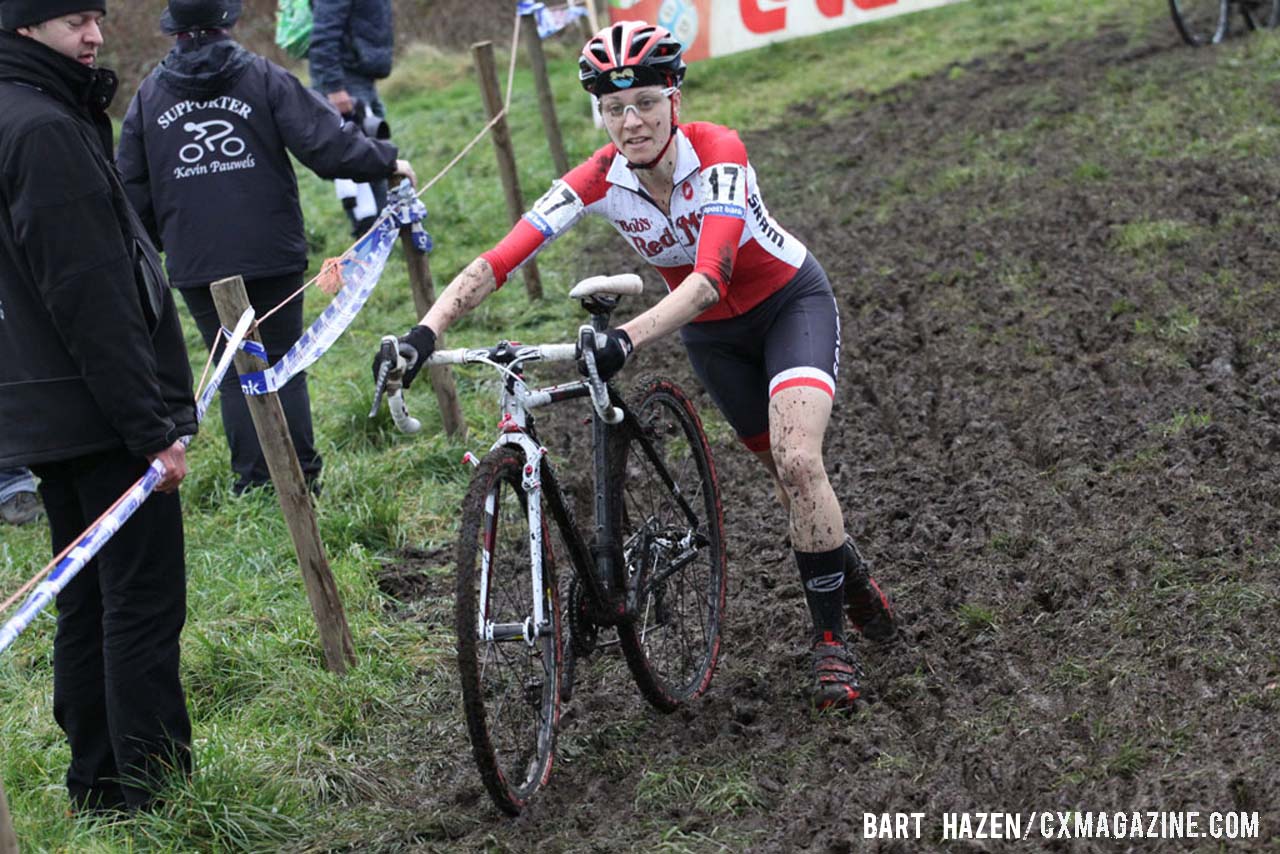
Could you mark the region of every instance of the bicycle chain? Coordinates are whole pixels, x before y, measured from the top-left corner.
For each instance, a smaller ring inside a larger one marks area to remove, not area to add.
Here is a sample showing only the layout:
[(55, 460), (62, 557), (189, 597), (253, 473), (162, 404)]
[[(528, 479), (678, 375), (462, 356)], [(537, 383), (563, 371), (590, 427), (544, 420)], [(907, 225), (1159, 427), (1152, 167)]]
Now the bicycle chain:
[(568, 611), (570, 634), (570, 643), (575, 657), (586, 658), (593, 652), (598, 642), (599, 628), (588, 614), (588, 605), (582, 583), (576, 576), (570, 580), (569, 591), (569, 606)]

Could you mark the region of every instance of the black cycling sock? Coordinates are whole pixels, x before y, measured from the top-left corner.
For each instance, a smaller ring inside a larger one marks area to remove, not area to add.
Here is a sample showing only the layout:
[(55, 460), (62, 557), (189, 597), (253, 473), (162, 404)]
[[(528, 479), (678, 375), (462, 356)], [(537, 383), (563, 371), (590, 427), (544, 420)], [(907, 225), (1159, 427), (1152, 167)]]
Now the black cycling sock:
[(870, 576), (866, 564), (851, 538), (847, 537), (843, 547), (845, 575), (845, 586), (856, 592), (864, 591), (869, 588)]
[(817, 637), (824, 638), (829, 634), (833, 640), (844, 640), (844, 609), (843, 588), (845, 576), (845, 558), (844, 545), (833, 550), (825, 552), (794, 552)]

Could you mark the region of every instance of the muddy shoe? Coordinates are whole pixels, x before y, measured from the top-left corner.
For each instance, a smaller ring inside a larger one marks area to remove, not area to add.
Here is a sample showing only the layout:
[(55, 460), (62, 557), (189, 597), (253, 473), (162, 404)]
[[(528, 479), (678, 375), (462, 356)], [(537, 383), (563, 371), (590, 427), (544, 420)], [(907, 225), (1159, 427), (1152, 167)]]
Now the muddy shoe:
[(847, 619), (852, 626), (865, 638), (877, 643), (885, 643), (893, 640), (896, 634), (896, 623), (892, 607), (888, 598), (869, 574), (865, 562), (850, 537), (846, 537), (845, 548), (845, 563), (846, 575), (844, 587)]
[(25, 525), (35, 521), (42, 514), (42, 508), (36, 493), (26, 491), (17, 493), (0, 503), (0, 517), (5, 523), (17, 526)]
[(852, 652), (843, 640), (832, 640), (828, 633), (812, 647), (812, 663), (815, 681), (813, 704), (818, 711), (837, 710), (851, 710), (855, 708), (862, 696), (862, 673)]

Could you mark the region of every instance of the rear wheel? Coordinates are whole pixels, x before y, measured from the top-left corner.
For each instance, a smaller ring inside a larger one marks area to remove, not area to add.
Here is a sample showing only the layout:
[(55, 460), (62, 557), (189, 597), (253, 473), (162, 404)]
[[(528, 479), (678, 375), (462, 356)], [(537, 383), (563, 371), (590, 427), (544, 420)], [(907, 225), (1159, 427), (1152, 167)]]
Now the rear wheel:
[[(518, 814), (550, 774), (560, 707), (558, 691), (562, 660), (558, 595), (545, 520), (542, 526), (543, 588), (534, 592), (531, 572), (533, 549), (523, 482), (525, 456), (518, 448), (495, 448), (477, 467), (463, 505), (462, 529), (458, 546), (455, 614), (458, 660), (467, 724), (474, 756), (486, 787), (497, 806), (511, 815)], [(535, 620), (535, 595), (541, 599), (542, 622)]]
[(1225, 37), (1228, 28), (1230, 0), (1169, 0), (1172, 17), (1176, 27), (1185, 42), (1193, 46), (1199, 46), (1218, 43)]
[(619, 626), (619, 642), (642, 694), (657, 708), (668, 712), (706, 691), (718, 660), (727, 581), (722, 509), (713, 459), (695, 408), (678, 386), (664, 378), (646, 379), (631, 399), (633, 422), (626, 430), (643, 432), (663, 466), (657, 466), (633, 431), (615, 445), (611, 465), (611, 484), (622, 493), (621, 537), (629, 591), (635, 591), (636, 622)]
[(1255, 29), (1266, 29), (1275, 27), (1280, 20), (1280, 0), (1241, 0), (1242, 11), (1250, 28)]

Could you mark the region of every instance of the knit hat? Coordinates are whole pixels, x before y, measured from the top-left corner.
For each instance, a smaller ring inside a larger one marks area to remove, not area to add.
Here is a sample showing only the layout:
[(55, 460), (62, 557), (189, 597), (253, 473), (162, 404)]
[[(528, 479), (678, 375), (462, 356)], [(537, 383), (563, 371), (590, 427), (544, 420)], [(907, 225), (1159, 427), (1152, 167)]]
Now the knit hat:
[(0, 28), (11, 31), (67, 15), (92, 11), (106, 13), (106, 0), (0, 0)]
[(167, 9), (162, 13), (160, 21), (161, 27), (165, 33), (174, 34), (203, 29), (226, 29), (232, 27), (241, 16), (242, 0), (169, 0)]

